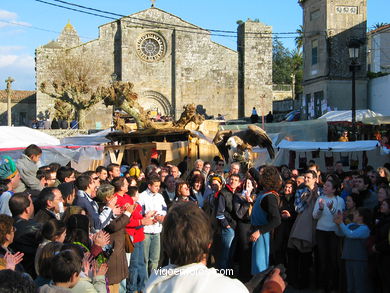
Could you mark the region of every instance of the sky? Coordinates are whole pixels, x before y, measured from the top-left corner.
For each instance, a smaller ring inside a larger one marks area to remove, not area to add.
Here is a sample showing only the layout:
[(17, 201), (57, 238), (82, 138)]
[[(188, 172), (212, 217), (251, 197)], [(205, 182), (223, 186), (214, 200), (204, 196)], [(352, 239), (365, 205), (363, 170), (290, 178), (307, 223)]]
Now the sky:
[[(111, 21), (110, 19), (85, 14), (45, 4), (39, 1), (76, 8), (76, 7), (67, 5), (57, 0), (15, 0), (9, 1), (1, 0), (0, 5), (0, 90), (5, 88), (5, 80), (9, 76), (14, 78), (13, 88), (19, 90), (35, 90), (35, 67), (34, 54), (36, 48), (56, 39), (68, 21), (74, 26), (83, 42), (98, 38), (98, 26)], [(262, 22), (273, 27), (273, 32), (277, 33), (294, 32), (302, 23), (302, 10), (296, 0), (275, 0), (271, 1), (259, 0), (197, 0), (193, 1), (177, 0), (156, 0), (155, 6), (179, 17), (184, 20), (206, 29), (236, 31), (237, 27), (236, 20), (258, 19)], [(148, 8), (152, 5), (150, 0), (64, 0), (64, 1), (123, 15), (129, 15)], [(390, 16), (388, 12), (388, 0), (368, 0), (368, 28), (377, 23), (385, 22), (390, 23)], [(213, 40), (232, 49), (236, 49), (236, 37), (211, 36)], [(294, 34), (282, 35), (281, 41), (290, 49), (294, 49)]]

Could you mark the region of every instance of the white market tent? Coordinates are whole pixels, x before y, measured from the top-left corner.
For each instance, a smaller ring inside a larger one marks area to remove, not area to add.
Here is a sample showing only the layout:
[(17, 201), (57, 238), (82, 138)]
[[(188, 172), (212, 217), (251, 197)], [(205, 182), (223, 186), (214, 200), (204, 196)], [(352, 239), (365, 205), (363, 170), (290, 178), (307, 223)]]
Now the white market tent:
[(379, 142), (375, 140), (358, 141), (348, 142), (316, 142), (294, 141), (290, 141), (284, 140), (276, 147), (279, 149), (286, 149), (294, 151), (315, 151), (320, 150), (324, 151), (341, 152), (365, 151), (369, 151), (376, 150), (379, 146)]
[(22, 147), (24, 148), (31, 144), (35, 144), (39, 146), (60, 145), (60, 140), (43, 132), (31, 128), (25, 127), (18, 127), (0, 126), (0, 149), (13, 148)]
[[(349, 142), (319, 142), (291, 141), (283, 140), (276, 148), (277, 151), (275, 159), (269, 163), (275, 165), (280, 165), (284, 164), (289, 165), (291, 151), (296, 151), (295, 160), (295, 168), (299, 168), (299, 158), (307, 158), (307, 163), (309, 160), (313, 160), (319, 165), (322, 170), (327, 170), (325, 162), (325, 157), (333, 157), (333, 166), (336, 161), (341, 160), (341, 157), (348, 157), (349, 162), (351, 159), (359, 161), (359, 169), (362, 169), (363, 153), (365, 150), (368, 160), (368, 164), (376, 168), (383, 165), (384, 163), (389, 162), (389, 155), (385, 154), (380, 146), (378, 141), (374, 140)], [(345, 166), (345, 170), (349, 170), (349, 166)]]
[(41, 164), (45, 165), (56, 161), (62, 165), (67, 165), (70, 161), (74, 162), (78, 162), (87, 158), (89, 160), (101, 159), (103, 154), (104, 147), (95, 145), (69, 145), (61, 144), (59, 139), (42, 132), (38, 130), (26, 127), (16, 127), (0, 126), (0, 155), (7, 155), (11, 157), (15, 160), (19, 159), (25, 148), (31, 144), (35, 144), (41, 147), (43, 153), (41, 159)]
[(362, 120), (363, 124), (370, 125), (389, 125), (390, 123), (390, 116), (379, 116), (375, 117), (365, 118)]
[[(330, 111), (318, 118), (319, 119), (324, 119), (328, 122), (352, 122), (352, 112), (351, 110), (347, 110), (345, 111)], [(356, 121), (361, 122), (365, 119), (379, 117), (377, 116), (382, 116), (382, 114), (373, 112), (372, 110), (366, 109), (364, 110), (356, 110)]]

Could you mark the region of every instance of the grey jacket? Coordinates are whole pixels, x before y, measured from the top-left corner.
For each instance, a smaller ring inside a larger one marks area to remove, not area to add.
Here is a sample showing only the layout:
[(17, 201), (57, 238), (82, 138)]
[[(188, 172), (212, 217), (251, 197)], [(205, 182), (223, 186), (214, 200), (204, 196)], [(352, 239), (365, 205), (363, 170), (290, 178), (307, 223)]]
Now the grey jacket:
[(15, 189), (15, 192), (20, 192), (24, 191), (28, 188), (33, 190), (37, 190), (42, 191), (43, 187), (40, 182), (37, 178), (36, 175), (38, 168), (37, 164), (24, 154), (22, 154), (21, 158), (17, 161), (16, 166), (20, 174), (21, 180), (19, 184)]

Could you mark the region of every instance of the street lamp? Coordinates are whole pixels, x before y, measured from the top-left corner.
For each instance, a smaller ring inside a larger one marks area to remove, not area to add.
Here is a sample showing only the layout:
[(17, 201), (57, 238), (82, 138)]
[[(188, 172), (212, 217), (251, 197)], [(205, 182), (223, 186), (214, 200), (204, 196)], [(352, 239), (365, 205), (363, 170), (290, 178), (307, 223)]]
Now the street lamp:
[(351, 137), (353, 141), (355, 141), (357, 132), (356, 129), (356, 88), (355, 84), (356, 80), (356, 70), (357, 72), (360, 68), (360, 64), (358, 62), (360, 45), (360, 41), (355, 39), (353, 39), (348, 43), (349, 54), (350, 60), (351, 58), (350, 70), (352, 73), (352, 110), (352, 133)]

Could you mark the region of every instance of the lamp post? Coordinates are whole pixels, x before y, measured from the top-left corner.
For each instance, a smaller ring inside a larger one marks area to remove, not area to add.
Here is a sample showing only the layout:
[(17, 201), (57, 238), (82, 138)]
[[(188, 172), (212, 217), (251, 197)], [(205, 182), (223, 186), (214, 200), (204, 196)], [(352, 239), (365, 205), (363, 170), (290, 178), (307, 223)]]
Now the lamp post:
[(356, 84), (355, 86), (356, 80), (356, 71), (360, 70), (360, 65), (357, 60), (358, 60), (359, 54), (360, 45), (360, 41), (355, 39), (352, 39), (349, 43), (348, 47), (349, 51), (349, 56), (351, 60), (350, 69), (352, 73), (352, 103), (351, 107), (352, 117), (352, 133), (351, 137), (353, 141), (355, 141), (357, 137), (356, 138), (357, 133), (356, 128)]

